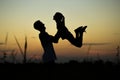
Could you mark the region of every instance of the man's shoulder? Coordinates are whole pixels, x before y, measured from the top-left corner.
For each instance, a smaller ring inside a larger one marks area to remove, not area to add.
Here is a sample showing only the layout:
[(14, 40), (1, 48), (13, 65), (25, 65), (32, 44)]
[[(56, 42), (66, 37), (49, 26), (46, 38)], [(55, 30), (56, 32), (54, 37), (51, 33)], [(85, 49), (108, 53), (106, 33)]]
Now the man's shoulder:
[(39, 37), (48, 37), (50, 35), (46, 32), (42, 33), (41, 34), (40, 32)]

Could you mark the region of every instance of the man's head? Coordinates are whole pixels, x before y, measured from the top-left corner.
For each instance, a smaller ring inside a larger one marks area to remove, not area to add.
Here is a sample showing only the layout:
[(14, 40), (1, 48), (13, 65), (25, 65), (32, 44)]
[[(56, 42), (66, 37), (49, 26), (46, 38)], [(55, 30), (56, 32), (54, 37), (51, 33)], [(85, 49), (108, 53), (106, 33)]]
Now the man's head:
[(61, 21), (64, 16), (63, 17), (62, 13), (58, 12), (56, 12), (53, 18), (53, 20), (57, 21)]
[(35, 22), (34, 25), (34, 29), (41, 31), (45, 31), (46, 28), (45, 27), (43, 23), (39, 20)]

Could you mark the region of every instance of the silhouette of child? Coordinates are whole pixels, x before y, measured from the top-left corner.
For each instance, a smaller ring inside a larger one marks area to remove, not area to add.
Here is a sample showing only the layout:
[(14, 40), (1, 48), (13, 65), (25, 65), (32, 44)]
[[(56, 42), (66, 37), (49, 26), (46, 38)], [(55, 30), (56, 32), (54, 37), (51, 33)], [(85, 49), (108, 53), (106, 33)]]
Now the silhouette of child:
[(56, 57), (55, 52), (53, 46), (53, 44), (52, 44), (54, 41), (54, 37), (48, 34), (45, 30), (46, 29), (44, 25), (41, 21), (37, 20), (39, 21), (36, 21), (34, 24), (34, 28), (39, 31), (40, 31), (39, 38), (41, 42), (42, 46), (44, 50), (44, 53), (42, 57), (44, 63), (54, 63), (57, 58)]
[(82, 26), (77, 28), (77, 29), (74, 30), (76, 34), (76, 38), (74, 38), (74, 37), (68, 29), (66, 28), (65, 23), (65, 18), (64, 17), (60, 12), (56, 12), (53, 18), (53, 20), (57, 21), (56, 22), (57, 30), (58, 30), (55, 36), (56, 37), (55, 42), (59, 42), (58, 41), (61, 36), (62, 39), (66, 39), (72, 44), (77, 47), (81, 47), (82, 46), (83, 36), (83, 32), (85, 32), (85, 30), (87, 27), (88, 26), (82, 27)]

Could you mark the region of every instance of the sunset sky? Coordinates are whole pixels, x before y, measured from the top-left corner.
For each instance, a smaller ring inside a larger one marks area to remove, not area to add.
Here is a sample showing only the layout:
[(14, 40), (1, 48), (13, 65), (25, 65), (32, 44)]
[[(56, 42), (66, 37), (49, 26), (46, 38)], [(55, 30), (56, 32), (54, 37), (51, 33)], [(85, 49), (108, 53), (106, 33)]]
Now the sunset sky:
[[(8, 33), (8, 40), (7, 45), (0, 44), (0, 51), (12, 50), (14, 49), (18, 53), (19, 57), (20, 55), (19, 49), (14, 38), (14, 34), (16, 36), (21, 46), (24, 47), (24, 39), (26, 34), (28, 41), (27, 55), (30, 57), (34, 56), (41, 59), (43, 52), (44, 52), (38, 37), (39, 32), (33, 29), (33, 24), (36, 20), (40, 20), (45, 24), (46, 28), (46, 30), (49, 34), (54, 35), (57, 31), (55, 22), (53, 19), (53, 15), (57, 12), (61, 12), (65, 16), (65, 20), (66, 26), (69, 30), (75, 37), (74, 29), (75, 29), (80, 26), (88, 26), (87, 30), (86, 28), (86, 33), (84, 33), (83, 40), (84, 45), (80, 48), (75, 47), (66, 40), (64, 40), (60, 39), (58, 44), (54, 44), (54, 48), (59, 61), (63, 61), (72, 59), (76, 59), (79, 60), (79, 59), (87, 57), (87, 53), (89, 53), (89, 57), (98, 57), (98, 54), (100, 58), (108, 58), (115, 57), (116, 49), (119, 44), (120, 46), (120, 0), (0, 0), (0, 43), (4, 43), (6, 34)], [(8, 51), (7, 54), (12, 53)], [(1, 56), (3, 52), (0, 52)]]

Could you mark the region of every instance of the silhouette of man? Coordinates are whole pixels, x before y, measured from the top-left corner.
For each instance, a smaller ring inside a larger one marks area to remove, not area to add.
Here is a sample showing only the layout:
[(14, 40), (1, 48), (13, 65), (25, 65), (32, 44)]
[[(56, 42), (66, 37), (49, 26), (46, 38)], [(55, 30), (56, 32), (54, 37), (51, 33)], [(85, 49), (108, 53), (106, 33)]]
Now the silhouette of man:
[(55, 20), (58, 32), (57, 30), (57, 32), (55, 36), (56, 37), (55, 42), (58, 42), (59, 38), (61, 37), (63, 40), (66, 39), (72, 44), (77, 47), (81, 47), (82, 46), (83, 36), (83, 32), (85, 32), (85, 30), (87, 27), (88, 26), (82, 27), (82, 26), (77, 28), (77, 29), (74, 30), (76, 34), (76, 38), (74, 38), (74, 37), (68, 29), (66, 28), (65, 23), (65, 18), (64, 17), (60, 12), (56, 12), (53, 18), (53, 20)]
[(46, 29), (44, 25), (41, 21), (37, 20), (39, 21), (36, 21), (34, 24), (34, 28), (39, 31), (40, 31), (39, 38), (41, 42), (42, 46), (44, 50), (44, 53), (42, 57), (44, 63), (54, 63), (57, 58), (56, 57), (55, 52), (53, 46), (53, 44), (52, 44), (54, 41), (54, 37), (48, 34), (45, 30)]

